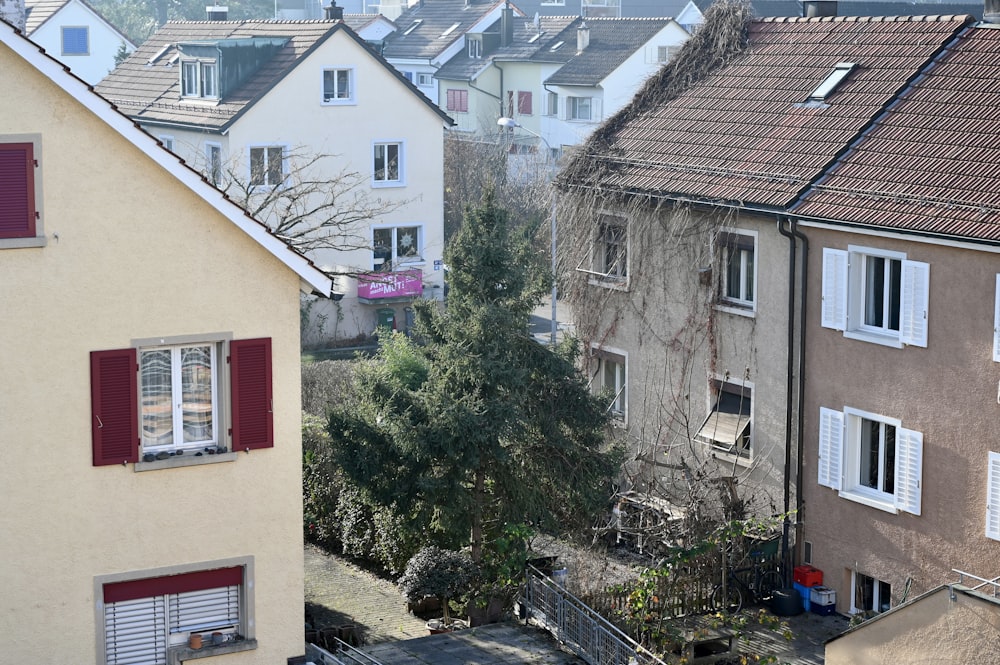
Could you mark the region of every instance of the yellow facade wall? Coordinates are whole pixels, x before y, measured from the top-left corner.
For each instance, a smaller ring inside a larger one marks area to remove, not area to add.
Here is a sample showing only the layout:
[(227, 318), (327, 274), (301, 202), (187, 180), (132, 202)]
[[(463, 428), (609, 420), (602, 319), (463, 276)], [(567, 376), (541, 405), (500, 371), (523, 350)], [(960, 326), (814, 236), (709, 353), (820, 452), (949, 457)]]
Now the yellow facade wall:
[[(97, 659), (94, 580), (97, 576), (237, 557), (253, 556), (257, 650), (207, 659), (204, 663), (280, 663), (303, 652), (300, 390), (298, 308), (299, 277), (108, 125), (0, 43), (0, 135), (41, 135), (38, 176), (43, 192), (42, 220), (48, 245), (41, 248), (0, 249), (0, 439), (3, 443), (0, 482), (5, 505), (0, 513), (0, 625), (3, 663), (91, 663)], [(271, 337), (273, 346), (274, 448), (241, 453), (231, 462), (137, 473), (131, 465), (94, 467), (91, 458), (90, 351), (129, 347), (136, 338), (227, 332), (234, 338)]]

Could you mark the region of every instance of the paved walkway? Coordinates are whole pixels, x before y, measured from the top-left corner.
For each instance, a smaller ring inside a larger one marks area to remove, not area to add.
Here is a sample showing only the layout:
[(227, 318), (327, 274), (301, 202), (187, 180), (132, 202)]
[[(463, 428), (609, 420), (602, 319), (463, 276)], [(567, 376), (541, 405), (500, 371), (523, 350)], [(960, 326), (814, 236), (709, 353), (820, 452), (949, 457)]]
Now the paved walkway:
[[(499, 624), (434, 636), (429, 636), (424, 621), (407, 612), (405, 600), (394, 585), (314, 546), (308, 544), (305, 549), (305, 593), (306, 607), (316, 628), (334, 628), (351, 624), (365, 651), (385, 665), (420, 665), (426, 663), (445, 665), (500, 665), (510, 663), (557, 665), (578, 665), (583, 662), (563, 650), (545, 631), (513, 623)], [(787, 619), (793, 639), (789, 641), (774, 633), (758, 633), (748, 642), (741, 642), (741, 651), (746, 654), (774, 654), (779, 663), (793, 665), (823, 665), (824, 641), (847, 629), (847, 619), (838, 615), (828, 616), (804, 613)]]

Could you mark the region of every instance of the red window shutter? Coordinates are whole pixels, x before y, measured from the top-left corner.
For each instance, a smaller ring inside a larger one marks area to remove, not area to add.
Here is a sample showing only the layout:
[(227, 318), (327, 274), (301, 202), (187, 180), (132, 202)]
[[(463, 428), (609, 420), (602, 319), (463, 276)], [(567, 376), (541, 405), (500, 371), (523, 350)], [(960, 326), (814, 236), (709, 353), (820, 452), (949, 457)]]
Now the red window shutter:
[(518, 113), (522, 115), (532, 115), (532, 93), (530, 92), (518, 91)]
[(459, 106), (458, 110), (462, 112), (468, 112), (468, 91), (464, 90), (458, 91), (459, 97)]
[(452, 89), (448, 89), (446, 92), (446, 109), (449, 111), (455, 111), (456, 107), (455, 96), (456, 90)]
[(34, 237), (36, 232), (36, 223), (33, 144), (29, 143), (0, 144), (0, 238)]
[(232, 405), (232, 427), (231, 431), (234, 451), (273, 447), (273, 406), (271, 360), (271, 338), (235, 340), (230, 343), (230, 362)]
[(91, 352), (92, 443), (93, 451), (93, 466), (120, 464), (138, 461), (139, 432), (138, 425), (137, 381), (136, 349)]
[(147, 578), (107, 584), (103, 586), (104, 603), (117, 602), (168, 594), (175, 594), (243, 584), (243, 566), (231, 567), (180, 574), (161, 577)]

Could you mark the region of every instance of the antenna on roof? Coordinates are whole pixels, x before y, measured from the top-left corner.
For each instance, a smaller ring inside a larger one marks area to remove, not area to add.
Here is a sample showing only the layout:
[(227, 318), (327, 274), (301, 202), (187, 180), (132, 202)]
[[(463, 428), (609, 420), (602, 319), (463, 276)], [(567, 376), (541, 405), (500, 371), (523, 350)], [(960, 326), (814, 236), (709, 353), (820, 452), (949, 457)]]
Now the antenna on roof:
[(536, 30), (536, 34), (540, 32), (540, 16), (538, 12), (536, 12), (533, 19), (533, 24)]

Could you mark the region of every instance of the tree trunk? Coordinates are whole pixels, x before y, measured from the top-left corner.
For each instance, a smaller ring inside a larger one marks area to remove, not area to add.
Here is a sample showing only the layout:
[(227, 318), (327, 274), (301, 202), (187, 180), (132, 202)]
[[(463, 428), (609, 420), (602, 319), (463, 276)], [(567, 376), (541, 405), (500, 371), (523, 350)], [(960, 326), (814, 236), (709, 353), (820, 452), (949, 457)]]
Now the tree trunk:
[(485, 500), (485, 469), (481, 464), (475, 471), (473, 495), (473, 509), (471, 535), (471, 557), (474, 563), (479, 564), (482, 556), (483, 536), (483, 508)]

